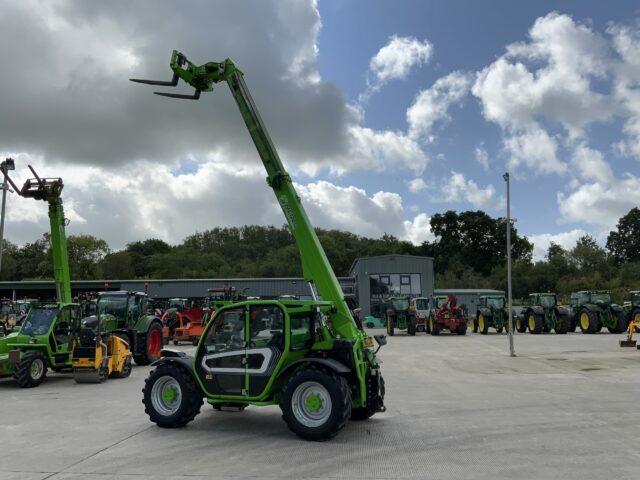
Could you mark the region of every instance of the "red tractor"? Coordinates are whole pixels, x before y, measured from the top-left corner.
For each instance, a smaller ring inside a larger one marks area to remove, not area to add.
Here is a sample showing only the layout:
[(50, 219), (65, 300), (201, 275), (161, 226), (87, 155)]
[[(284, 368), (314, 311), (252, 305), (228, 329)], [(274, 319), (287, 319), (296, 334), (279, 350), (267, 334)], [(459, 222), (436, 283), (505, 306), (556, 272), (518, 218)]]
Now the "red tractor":
[(446, 300), (438, 309), (434, 318), (433, 314), (429, 319), (429, 330), (432, 335), (439, 335), (441, 330), (446, 329), (453, 333), (460, 335), (466, 335), (467, 323), (462, 308), (457, 305), (457, 298), (453, 295), (449, 295)]
[(168, 306), (161, 319), (163, 324), (163, 337), (165, 344), (172, 340), (176, 341), (176, 333), (180, 334), (177, 340), (184, 341), (192, 341), (191, 338), (184, 339), (184, 334), (183, 330), (191, 323), (196, 322), (201, 322), (204, 315), (204, 311), (202, 307), (195, 307), (192, 302), (185, 298), (174, 298), (169, 299)]

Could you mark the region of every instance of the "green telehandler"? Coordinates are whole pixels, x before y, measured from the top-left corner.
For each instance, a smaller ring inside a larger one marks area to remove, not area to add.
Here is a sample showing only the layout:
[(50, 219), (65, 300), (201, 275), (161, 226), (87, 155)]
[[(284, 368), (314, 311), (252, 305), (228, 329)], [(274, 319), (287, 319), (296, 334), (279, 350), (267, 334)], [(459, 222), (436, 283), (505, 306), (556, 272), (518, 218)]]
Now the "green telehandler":
[(13, 376), (19, 386), (24, 388), (37, 386), (45, 380), (48, 368), (54, 371), (72, 370), (72, 358), (73, 338), (80, 325), (80, 304), (72, 302), (65, 230), (66, 220), (64, 216), (61, 194), (63, 183), (62, 178), (40, 178), (30, 165), (29, 167), (35, 178), (28, 179), (20, 190), (7, 175), (7, 179), (13, 188), (20, 196), (46, 201), (49, 206), (49, 216), (51, 232), (51, 246), (57, 297), (57, 302), (32, 303), (20, 329), (0, 339), (0, 377)]
[[(300, 253), (304, 278), (309, 284), (313, 300), (248, 300), (223, 306), (207, 324), (193, 357), (166, 349), (145, 382), (143, 397), (146, 412), (152, 421), (164, 428), (184, 427), (199, 413), (204, 398), (217, 410), (232, 408), (242, 410), (247, 406), (279, 405), (288, 428), (300, 437), (311, 440), (325, 440), (337, 434), (349, 419), (364, 420), (383, 410), (385, 389), (373, 339), (367, 335), (359, 321), (353, 317), (337, 279), (254, 103), (240, 71), (231, 60), (194, 65), (180, 52), (174, 50), (170, 64), (174, 77), (168, 82), (131, 79), (136, 82), (154, 85), (176, 86), (180, 78), (196, 89), (193, 95), (154, 92), (165, 97), (197, 100), (202, 92), (212, 91), (214, 83), (227, 82), (267, 173), (267, 183), (273, 190), (286, 218)], [(386, 336), (375, 336), (380, 347), (386, 343)]]
[(571, 328), (571, 317), (567, 308), (557, 304), (557, 297), (555, 293), (533, 293), (529, 295), (527, 304), (522, 310), (516, 322), (516, 330), (523, 332), (521, 329), (524, 324), (531, 334), (549, 333), (552, 329), (558, 334), (566, 334)]
[(622, 306), (612, 303), (610, 291), (579, 291), (571, 294), (571, 300), (572, 306), (577, 323), (583, 333), (588, 334), (599, 333), (604, 326), (612, 333), (623, 333), (628, 329), (629, 322)]
[(482, 334), (487, 334), (490, 328), (494, 328), (498, 334), (504, 330), (508, 329), (508, 312), (506, 309), (506, 298), (502, 295), (484, 295), (479, 297), (479, 304), (473, 327), (474, 332), (478, 331)]

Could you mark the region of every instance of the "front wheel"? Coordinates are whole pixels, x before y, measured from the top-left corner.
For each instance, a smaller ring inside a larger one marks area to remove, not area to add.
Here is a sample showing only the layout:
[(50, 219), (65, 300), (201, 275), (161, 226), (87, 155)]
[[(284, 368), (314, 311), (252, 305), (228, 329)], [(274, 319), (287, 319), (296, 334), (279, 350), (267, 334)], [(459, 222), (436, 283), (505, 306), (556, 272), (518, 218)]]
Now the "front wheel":
[(624, 333), (628, 328), (628, 321), (623, 311), (616, 312), (612, 311), (611, 313), (615, 323), (609, 328), (610, 333)]
[(144, 345), (142, 350), (144, 353), (134, 355), (134, 359), (137, 365), (142, 365), (140, 366), (148, 365), (156, 360), (160, 358), (160, 351), (162, 347), (163, 340), (162, 327), (157, 323), (152, 323), (148, 330), (144, 341)]
[(408, 335), (415, 336), (416, 332), (416, 328), (415, 319), (413, 318), (407, 318), (407, 331)]
[(516, 318), (515, 325), (516, 330), (520, 333), (524, 333), (526, 331), (527, 325), (522, 315), (521, 315)]
[(38, 386), (46, 379), (47, 367), (47, 361), (43, 353), (39, 351), (27, 351), (22, 357), (14, 374), (14, 377), (16, 381), (21, 388), (30, 388)]
[(291, 431), (300, 437), (309, 440), (326, 440), (336, 435), (344, 426), (351, 415), (351, 396), (349, 387), (345, 378), (329, 371), (311, 365), (305, 368), (298, 369), (287, 382), (282, 393), (280, 404), (284, 419)]
[(192, 375), (183, 367), (175, 364), (166, 363), (153, 370), (145, 381), (145, 385), (142, 391), (145, 410), (151, 421), (163, 428), (176, 428), (183, 427), (195, 418), (203, 403), (203, 396)]
[(586, 309), (583, 309), (579, 314), (579, 325), (581, 330), (583, 334), (592, 334), (596, 333), (600, 331), (601, 327), (599, 327), (598, 317), (597, 313)]
[(489, 326), (488, 318), (487, 320), (482, 313), (478, 315), (478, 316), (477, 322), (478, 326), (479, 327), (477, 327), (481, 334), (485, 335), (488, 334)]
[(387, 318), (386, 326), (388, 335), (390, 336), (394, 336), (394, 325), (393, 318), (389, 316)]

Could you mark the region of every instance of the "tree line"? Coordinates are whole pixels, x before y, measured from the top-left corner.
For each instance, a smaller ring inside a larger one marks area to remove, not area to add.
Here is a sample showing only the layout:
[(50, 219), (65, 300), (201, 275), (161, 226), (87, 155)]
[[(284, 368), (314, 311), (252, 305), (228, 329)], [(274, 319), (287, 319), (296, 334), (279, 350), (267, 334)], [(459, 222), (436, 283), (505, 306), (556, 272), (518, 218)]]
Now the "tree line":
[[(159, 239), (150, 239), (128, 243), (124, 249), (113, 251), (105, 240), (89, 235), (72, 235), (67, 238), (71, 279), (111, 280), (115, 279), (284, 277), (302, 276), (298, 251), (288, 227), (261, 226), (251, 225), (240, 227), (220, 227), (190, 235), (177, 245), (171, 245)], [(338, 230), (316, 229), (318, 236), (337, 275), (346, 277), (356, 257), (390, 254), (408, 254), (434, 257), (437, 288), (493, 288), (506, 290), (506, 224), (504, 219), (494, 218), (481, 211), (448, 212), (432, 215), (430, 224), (435, 240), (416, 245), (387, 234), (379, 238), (369, 238)], [(514, 298), (521, 298), (532, 292), (555, 291), (565, 300), (572, 291), (587, 289), (610, 289), (616, 301), (621, 301), (629, 289), (640, 289), (640, 209), (634, 208), (620, 218), (615, 230), (610, 231), (604, 249), (590, 235), (584, 235), (569, 251), (552, 242), (544, 259), (536, 261), (532, 259), (533, 245), (511, 225)], [(6, 240), (0, 280), (22, 280), (49, 279), (53, 277), (49, 235), (45, 234), (38, 240), (18, 246)]]

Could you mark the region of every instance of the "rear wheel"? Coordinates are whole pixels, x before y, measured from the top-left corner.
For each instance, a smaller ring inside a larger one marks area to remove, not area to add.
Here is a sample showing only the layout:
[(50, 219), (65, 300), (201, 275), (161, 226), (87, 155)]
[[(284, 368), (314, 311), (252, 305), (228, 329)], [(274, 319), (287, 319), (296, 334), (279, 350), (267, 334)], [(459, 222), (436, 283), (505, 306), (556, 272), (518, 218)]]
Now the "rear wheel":
[(387, 319), (386, 326), (388, 335), (393, 336), (394, 336), (394, 324), (393, 317), (389, 315), (387, 315)]
[(478, 326), (477, 328), (480, 333), (484, 335), (488, 334), (489, 327), (489, 323), (482, 313), (481, 312), (478, 316), (477, 322)]
[(144, 349), (143, 348), (144, 353), (135, 355), (134, 356), (135, 363), (139, 365), (147, 365), (160, 358), (160, 350), (162, 346), (162, 328), (159, 324), (154, 322), (150, 327), (146, 334)]
[(565, 334), (568, 332), (569, 328), (569, 317), (566, 315), (558, 315), (556, 321), (555, 327), (554, 329), (556, 334)]
[(46, 379), (47, 367), (47, 360), (43, 353), (39, 351), (27, 351), (22, 357), (14, 374), (14, 377), (16, 381), (21, 388), (30, 388), (38, 386)]
[(283, 390), (280, 402), (283, 418), (292, 432), (301, 437), (308, 440), (326, 440), (336, 435), (344, 426), (351, 415), (351, 396), (348, 384), (344, 377), (339, 376), (332, 372), (310, 365), (295, 372), (288, 381)]
[(610, 333), (624, 333), (628, 328), (628, 321), (623, 311), (617, 311), (619, 312), (612, 311), (611, 313), (615, 323), (609, 328)]
[(410, 317), (408, 318), (407, 319), (407, 333), (412, 336), (415, 336), (416, 332), (416, 328), (415, 319), (416, 318)]
[(471, 326), (473, 333), (477, 333), (478, 331), (478, 322), (477, 318), (471, 320)]
[(430, 329), (430, 333), (432, 336), (436, 336), (439, 335), (440, 331), (440, 330), (436, 325), (435, 321), (432, 316), (429, 320)]
[(198, 414), (203, 403), (203, 396), (192, 375), (184, 368), (175, 364), (166, 363), (153, 370), (145, 381), (145, 385), (142, 391), (145, 410), (151, 420), (162, 428), (176, 428), (183, 427), (192, 420)]
[(524, 333), (526, 331), (527, 325), (522, 315), (521, 315), (516, 318), (515, 322), (515, 326), (516, 330), (520, 333)]
[(597, 313), (586, 309), (582, 309), (579, 314), (579, 325), (582, 333), (586, 334), (590, 334), (597, 333), (601, 328), (599, 324)]
[(530, 334), (539, 334), (543, 332), (544, 322), (544, 316), (533, 313), (535, 312), (530, 312), (527, 317), (527, 324)]

